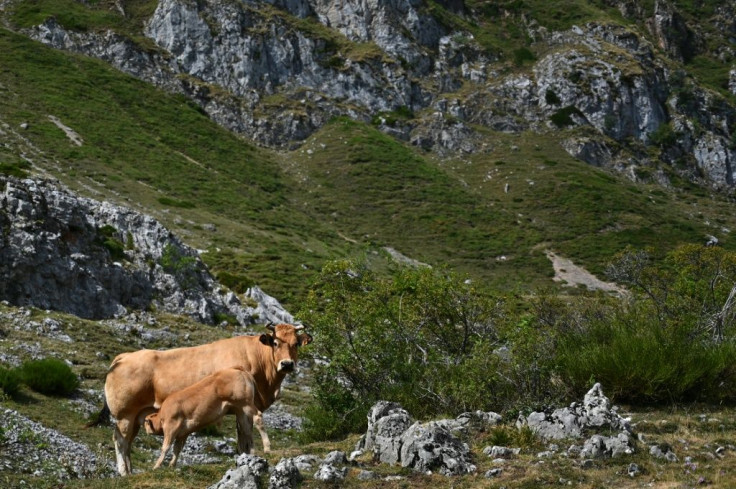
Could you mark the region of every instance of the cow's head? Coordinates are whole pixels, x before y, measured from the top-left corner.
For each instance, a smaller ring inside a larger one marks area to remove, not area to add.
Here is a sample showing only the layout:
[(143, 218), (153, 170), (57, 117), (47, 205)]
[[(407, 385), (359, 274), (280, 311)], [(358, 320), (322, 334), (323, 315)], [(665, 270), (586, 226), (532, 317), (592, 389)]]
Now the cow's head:
[(144, 423), (145, 429), (148, 434), (163, 435), (163, 430), (161, 424), (161, 420), (158, 412), (155, 412), (146, 416)]
[(312, 337), (308, 334), (304, 332), (299, 333), (305, 327), (301, 325), (296, 326), (288, 324), (282, 324), (274, 325), (270, 323), (266, 326), (271, 332), (271, 334), (263, 334), (259, 337), (262, 344), (272, 347), (273, 352), (273, 356), (276, 366), (278, 372), (290, 372), (294, 370), (298, 357), (298, 347), (308, 344), (312, 341)]

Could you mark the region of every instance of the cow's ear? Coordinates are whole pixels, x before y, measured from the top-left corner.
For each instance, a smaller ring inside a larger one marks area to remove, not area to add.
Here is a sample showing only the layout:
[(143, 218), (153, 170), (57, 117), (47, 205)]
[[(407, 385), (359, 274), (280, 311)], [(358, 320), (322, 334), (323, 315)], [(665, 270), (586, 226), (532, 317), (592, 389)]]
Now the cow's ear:
[(274, 339), (271, 335), (265, 334), (261, 334), (259, 339), (261, 343), (267, 346), (274, 346)]
[(313, 340), (312, 336), (307, 333), (303, 333), (298, 336), (299, 340), (299, 346), (304, 346), (312, 342)]

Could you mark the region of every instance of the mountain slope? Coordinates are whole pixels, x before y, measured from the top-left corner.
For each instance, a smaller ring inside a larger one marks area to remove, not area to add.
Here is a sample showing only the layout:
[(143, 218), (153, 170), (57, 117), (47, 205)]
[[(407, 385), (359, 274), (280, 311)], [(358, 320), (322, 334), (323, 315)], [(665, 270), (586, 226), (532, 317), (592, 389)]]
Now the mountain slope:
[[(5, 3), (4, 18), (9, 27), (48, 45), (102, 59), (106, 63), (46, 48), (8, 30), (0, 31), (2, 74), (3, 164), (16, 169), (25, 159), (81, 192), (135, 206), (155, 215), (195, 247), (209, 250), (203, 257), (223, 283), (239, 292), (255, 282), (287, 303), (302, 295), (311, 274), (327, 259), (390, 248), (431, 265), (446, 265), (505, 288), (549, 284), (553, 269), (543, 251), (551, 249), (601, 274), (608, 259), (628, 245), (667, 247), (715, 236), (728, 248), (734, 221), (728, 200), (708, 188), (728, 189), (732, 180), (729, 132), (735, 117), (728, 90), (723, 90), (724, 62), (705, 83), (698, 80), (725, 50), (717, 29), (704, 29), (698, 34), (718, 49), (717, 56), (693, 41), (690, 52), (647, 23), (652, 19), (679, 19), (686, 32), (696, 32), (695, 25), (719, 25), (728, 6), (710, 8), (702, 18), (681, 5), (662, 2), (633, 9), (625, 2), (577, 2), (575, 10), (558, 2), (443, 3), (376, 4), (368, 23), (349, 2), (342, 11), (325, 2), (289, 2), (282, 4), (210, 2), (101, 2), (88, 6), (63, 0)], [(144, 83), (111, 69), (109, 65), (151, 83)]]

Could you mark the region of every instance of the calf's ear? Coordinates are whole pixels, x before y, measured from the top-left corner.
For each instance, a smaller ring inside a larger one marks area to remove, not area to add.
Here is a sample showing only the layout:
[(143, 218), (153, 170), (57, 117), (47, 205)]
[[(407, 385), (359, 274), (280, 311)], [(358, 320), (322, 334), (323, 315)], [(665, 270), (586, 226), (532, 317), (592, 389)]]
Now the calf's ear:
[(312, 336), (307, 333), (303, 333), (299, 335), (298, 334), (299, 342), (299, 346), (303, 346), (308, 344), (312, 342), (313, 340)]
[(274, 346), (274, 339), (271, 335), (265, 334), (261, 334), (259, 339), (261, 343), (267, 346)]

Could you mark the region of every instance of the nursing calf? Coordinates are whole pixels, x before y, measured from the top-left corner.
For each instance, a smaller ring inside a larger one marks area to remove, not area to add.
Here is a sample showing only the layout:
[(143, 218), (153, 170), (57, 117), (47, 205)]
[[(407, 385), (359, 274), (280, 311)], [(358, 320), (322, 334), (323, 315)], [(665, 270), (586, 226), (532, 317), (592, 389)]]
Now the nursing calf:
[(147, 415), (144, 424), (147, 432), (151, 434), (163, 434), (164, 438), (160, 456), (154, 466), (154, 470), (162, 464), (169, 449), (173, 443), (173, 457), (169, 466), (175, 466), (180, 452), (184, 445), (189, 434), (218, 421), (227, 414), (234, 414), (245, 435), (245, 453), (250, 453), (253, 443), (252, 435), (253, 417), (259, 412), (254, 403), (255, 391), (255, 384), (253, 376), (241, 367), (232, 367), (217, 372), (186, 388), (169, 395), (162, 404), (159, 412)]
[[(117, 420), (113, 436), (119, 474), (124, 475), (132, 473), (130, 454), (132, 444), (146, 415), (156, 411), (171, 394), (194, 384), (207, 376), (226, 368), (239, 366), (252, 375), (256, 385), (255, 406), (262, 413), (278, 399), (281, 385), (287, 374), (294, 371), (298, 356), (298, 348), (312, 341), (311, 336), (301, 331), (304, 327), (285, 324), (274, 325), (268, 327), (271, 333), (252, 336), (242, 336), (225, 339), (204, 345), (162, 351), (146, 349), (118, 355), (113, 361), (107, 375), (105, 385), (105, 404), (97, 420), (87, 426), (93, 426), (103, 421), (110, 414)], [(238, 453), (244, 453), (246, 446), (245, 428), (237, 421)], [(264, 451), (268, 451), (269, 443), (259, 414), (254, 421), (261, 434), (264, 444)]]

